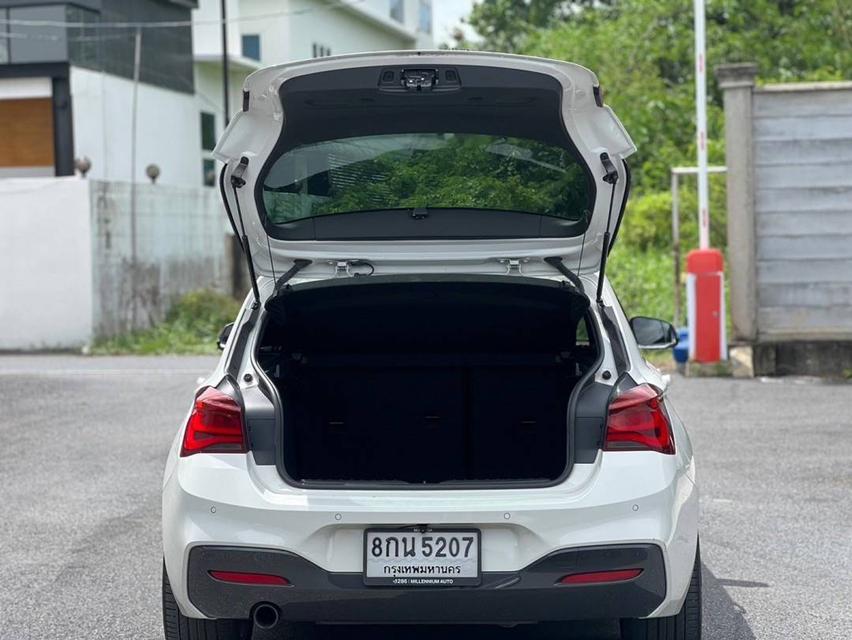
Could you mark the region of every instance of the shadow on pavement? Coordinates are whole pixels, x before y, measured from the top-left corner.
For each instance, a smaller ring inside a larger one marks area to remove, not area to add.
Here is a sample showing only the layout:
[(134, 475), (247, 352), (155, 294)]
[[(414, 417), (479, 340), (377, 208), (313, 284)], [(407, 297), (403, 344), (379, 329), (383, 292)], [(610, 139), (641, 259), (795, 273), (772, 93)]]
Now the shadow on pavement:
[(769, 587), (766, 583), (750, 582), (716, 578), (704, 564), (702, 568), (703, 592), (703, 640), (754, 640), (755, 636), (745, 618), (745, 610), (731, 598), (725, 588), (727, 586)]
[[(314, 637), (318, 640), (327, 640), (345, 638), (349, 640), (389, 640), (403, 637), (407, 640), (450, 640), (454, 639), (475, 640), (616, 640), (620, 637), (617, 621), (592, 621), (588, 622), (530, 625), (521, 625), (511, 628), (475, 625), (367, 626), (319, 626)], [(718, 579), (703, 565), (703, 640), (754, 640), (754, 636), (744, 616), (744, 610), (732, 600), (725, 589), (725, 585), (764, 587), (764, 583), (744, 583)]]

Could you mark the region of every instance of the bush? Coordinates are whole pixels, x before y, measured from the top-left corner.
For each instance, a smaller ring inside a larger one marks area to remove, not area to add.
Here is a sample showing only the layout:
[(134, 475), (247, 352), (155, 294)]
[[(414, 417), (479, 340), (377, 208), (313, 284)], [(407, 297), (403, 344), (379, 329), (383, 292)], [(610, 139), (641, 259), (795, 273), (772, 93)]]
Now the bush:
[(202, 290), (185, 294), (169, 309), (164, 322), (151, 328), (97, 341), (93, 347), (92, 352), (98, 354), (126, 354), (149, 355), (174, 354), (217, 354), (216, 338), (224, 325), (234, 321), (240, 308), (239, 303), (231, 297), (212, 291)]
[(670, 192), (653, 192), (638, 196), (634, 196), (629, 199), (622, 228), (616, 246), (624, 245), (632, 250), (637, 249), (644, 251), (654, 248), (670, 247), (672, 243), (671, 232), (671, 212), (672, 200)]
[(621, 302), (625, 312), (630, 317), (641, 315), (672, 321), (674, 316), (673, 258), (671, 252), (666, 250), (633, 251), (616, 245), (607, 267), (607, 275)]

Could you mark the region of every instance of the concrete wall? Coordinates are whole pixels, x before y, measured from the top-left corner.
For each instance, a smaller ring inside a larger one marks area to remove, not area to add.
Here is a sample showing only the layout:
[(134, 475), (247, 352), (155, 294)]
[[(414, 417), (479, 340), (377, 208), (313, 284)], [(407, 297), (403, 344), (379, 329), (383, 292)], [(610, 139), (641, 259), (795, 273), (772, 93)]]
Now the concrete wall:
[[(75, 157), (87, 156), (93, 163), (88, 177), (93, 179), (131, 181), (131, 137), (133, 82), (124, 78), (72, 66), (70, 77), (73, 116)], [(158, 182), (164, 185), (202, 185), (202, 172), (199, 110), (195, 95), (174, 91), (140, 83), (138, 89), (136, 170), (135, 181), (148, 182), (145, 172), (146, 166), (153, 163), (160, 167)]]
[(734, 339), (754, 344), (756, 373), (843, 373), (852, 368), (852, 82), (755, 86), (756, 65), (742, 64), (720, 67), (716, 73), (724, 93), (726, 125), (726, 161), (728, 168), (728, 254)]
[(92, 243), (89, 183), (76, 177), (0, 179), (0, 319), (0, 350), (18, 350), (80, 347), (88, 342), (92, 333)]
[(213, 188), (136, 184), (135, 246), (130, 184), (94, 181), (92, 185), (93, 257), (93, 332), (96, 337), (111, 336), (161, 321), (174, 301), (188, 291), (207, 288), (230, 293), (233, 278), (231, 244), (227, 221), (217, 191)]
[(131, 184), (68, 178), (0, 179), (0, 328), (0, 350), (74, 349), (90, 343), (95, 338), (115, 335), (160, 321), (177, 298), (187, 292), (205, 288), (243, 296), (249, 284), (242, 277), (243, 265), (215, 188), (136, 184), (136, 214), (131, 213)]
[(768, 86), (755, 91), (753, 119), (755, 174), (755, 218), (757, 265), (757, 319), (760, 339), (852, 339), (852, 83)]

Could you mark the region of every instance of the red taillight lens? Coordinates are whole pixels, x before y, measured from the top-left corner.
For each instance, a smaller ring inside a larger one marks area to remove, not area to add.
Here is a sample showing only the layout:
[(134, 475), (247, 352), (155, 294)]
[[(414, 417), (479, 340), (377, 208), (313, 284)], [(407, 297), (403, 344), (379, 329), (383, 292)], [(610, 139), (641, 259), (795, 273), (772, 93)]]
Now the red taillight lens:
[(285, 578), (277, 575), (243, 572), (221, 571), (209, 571), (209, 574), (215, 579), (220, 581), (240, 584), (259, 585), (287, 586), (291, 583)]
[(247, 450), (243, 421), (242, 410), (234, 399), (212, 387), (204, 390), (196, 399), (186, 427), (180, 456), (188, 456), (199, 452), (214, 453), (242, 453)]
[(662, 399), (662, 392), (648, 384), (642, 384), (622, 392), (610, 403), (604, 449), (609, 451), (632, 450), (651, 450), (666, 454), (674, 454), (675, 450), (671, 432), (671, 424)]
[(642, 569), (636, 569), (614, 570), (584, 573), (573, 574), (565, 576), (559, 580), (558, 584), (568, 585), (589, 584), (626, 581), (637, 577), (642, 573)]

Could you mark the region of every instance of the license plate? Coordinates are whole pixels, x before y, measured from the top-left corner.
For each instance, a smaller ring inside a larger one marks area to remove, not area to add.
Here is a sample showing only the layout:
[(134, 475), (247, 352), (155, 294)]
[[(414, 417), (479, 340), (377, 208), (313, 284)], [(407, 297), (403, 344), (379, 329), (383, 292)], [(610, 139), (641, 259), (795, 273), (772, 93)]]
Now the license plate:
[(365, 532), (365, 546), (364, 581), (366, 585), (415, 586), (435, 587), (448, 586), (475, 586), (480, 584), (480, 534), (479, 530), (445, 529), (421, 531), (405, 530), (370, 529)]

